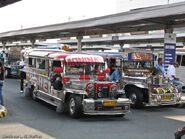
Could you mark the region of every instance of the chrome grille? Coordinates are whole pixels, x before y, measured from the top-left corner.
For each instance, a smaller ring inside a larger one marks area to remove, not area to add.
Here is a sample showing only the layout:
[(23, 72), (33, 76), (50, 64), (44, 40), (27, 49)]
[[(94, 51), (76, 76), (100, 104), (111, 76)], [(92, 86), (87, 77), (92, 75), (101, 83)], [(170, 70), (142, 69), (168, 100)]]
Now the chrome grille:
[(99, 98), (109, 98), (110, 96), (109, 87), (107, 86), (99, 86), (97, 92), (98, 99)]

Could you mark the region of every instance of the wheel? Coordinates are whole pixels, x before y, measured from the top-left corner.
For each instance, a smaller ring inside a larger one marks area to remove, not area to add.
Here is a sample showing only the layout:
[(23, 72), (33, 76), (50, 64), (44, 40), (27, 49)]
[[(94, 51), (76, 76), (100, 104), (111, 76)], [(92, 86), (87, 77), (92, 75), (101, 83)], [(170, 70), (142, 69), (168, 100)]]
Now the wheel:
[(25, 88), (24, 86), (24, 97), (29, 98), (31, 98), (32, 94), (31, 92), (31, 88), (30, 88), (26, 86)]
[(69, 114), (72, 118), (78, 118), (82, 113), (82, 101), (80, 96), (75, 95), (71, 95), (69, 99), (68, 105), (69, 104), (68, 106)]
[(143, 95), (141, 89), (134, 87), (135, 88), (130, 88), (128, 93), (130, 94), (126, 95), (130, 97), (129, 98), (131, 101), (131, 107), (136, 108), (142, 108), (143, 106)]
[(37, 94), (37, 90), (35, 88), (34, 91), (32, 93), (32, 98), (34, 101), (38, 101)]
[(66, 104), (63, 102), (62, 102), (57, 106), (56, 111), (57, 113), (64, 114), (67, 112)]

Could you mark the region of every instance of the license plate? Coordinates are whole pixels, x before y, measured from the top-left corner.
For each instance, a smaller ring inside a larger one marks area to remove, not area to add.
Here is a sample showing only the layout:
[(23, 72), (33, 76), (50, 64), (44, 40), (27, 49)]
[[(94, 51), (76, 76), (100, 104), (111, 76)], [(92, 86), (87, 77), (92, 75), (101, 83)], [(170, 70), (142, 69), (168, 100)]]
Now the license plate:
[(117, 101), (115, 100), (107, 100), (103, 102), (103, 106), (117, 106)]
[(169, 100), (173, 97), (170, 95), (164, 95), (160, 97), (162, 98), (160, 99), (165, 100)]

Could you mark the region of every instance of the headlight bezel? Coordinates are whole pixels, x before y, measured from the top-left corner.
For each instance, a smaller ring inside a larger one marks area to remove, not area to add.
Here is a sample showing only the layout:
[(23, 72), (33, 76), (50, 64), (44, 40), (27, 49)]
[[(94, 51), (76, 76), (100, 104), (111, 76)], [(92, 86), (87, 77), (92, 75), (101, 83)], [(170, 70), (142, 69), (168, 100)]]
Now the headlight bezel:
[(95, 85), (92, 83), (90, 83), (86, 85), (86, 90), (87, 94), (89, 97), (93, 97), (95, 92)]

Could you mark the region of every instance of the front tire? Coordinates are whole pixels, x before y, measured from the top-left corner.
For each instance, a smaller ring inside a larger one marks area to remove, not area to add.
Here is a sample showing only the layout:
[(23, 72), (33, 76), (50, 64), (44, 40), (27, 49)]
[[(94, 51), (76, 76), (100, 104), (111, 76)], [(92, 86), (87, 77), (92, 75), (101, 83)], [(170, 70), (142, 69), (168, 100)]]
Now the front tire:
[(63, 102), (61, 102), (56, 108), (56, 112), (60, 114), (65, 114), (67, 111), (66, 104)]
[(37, 94), (37, 90), (35, 88), (32, 93), (32, 99), (37, 102), (38, 101)]
[(69, 104), (68, 102), (69, 106), (68, 104), (69, 115), (73, 118), (78, 118), (82, 113), (82, 100), (80, 96), (75, 95), (71, 95), (69, 99)]
[(142, 108), (143, 106), (143, 96), (142, 92), (140, 88), (132, 87), (134, 88), (130, 88), (129, 90), (130, 91), (126, 93), (129, 93), (127, 95), (128, 97), (131, 101), (131, 107), (136, 108)]
[(24, 97), (29, 98), (31, 98), (32, 97), (31, 88), (30, 88), (26, 86), (25, 88), (24, 86)]

